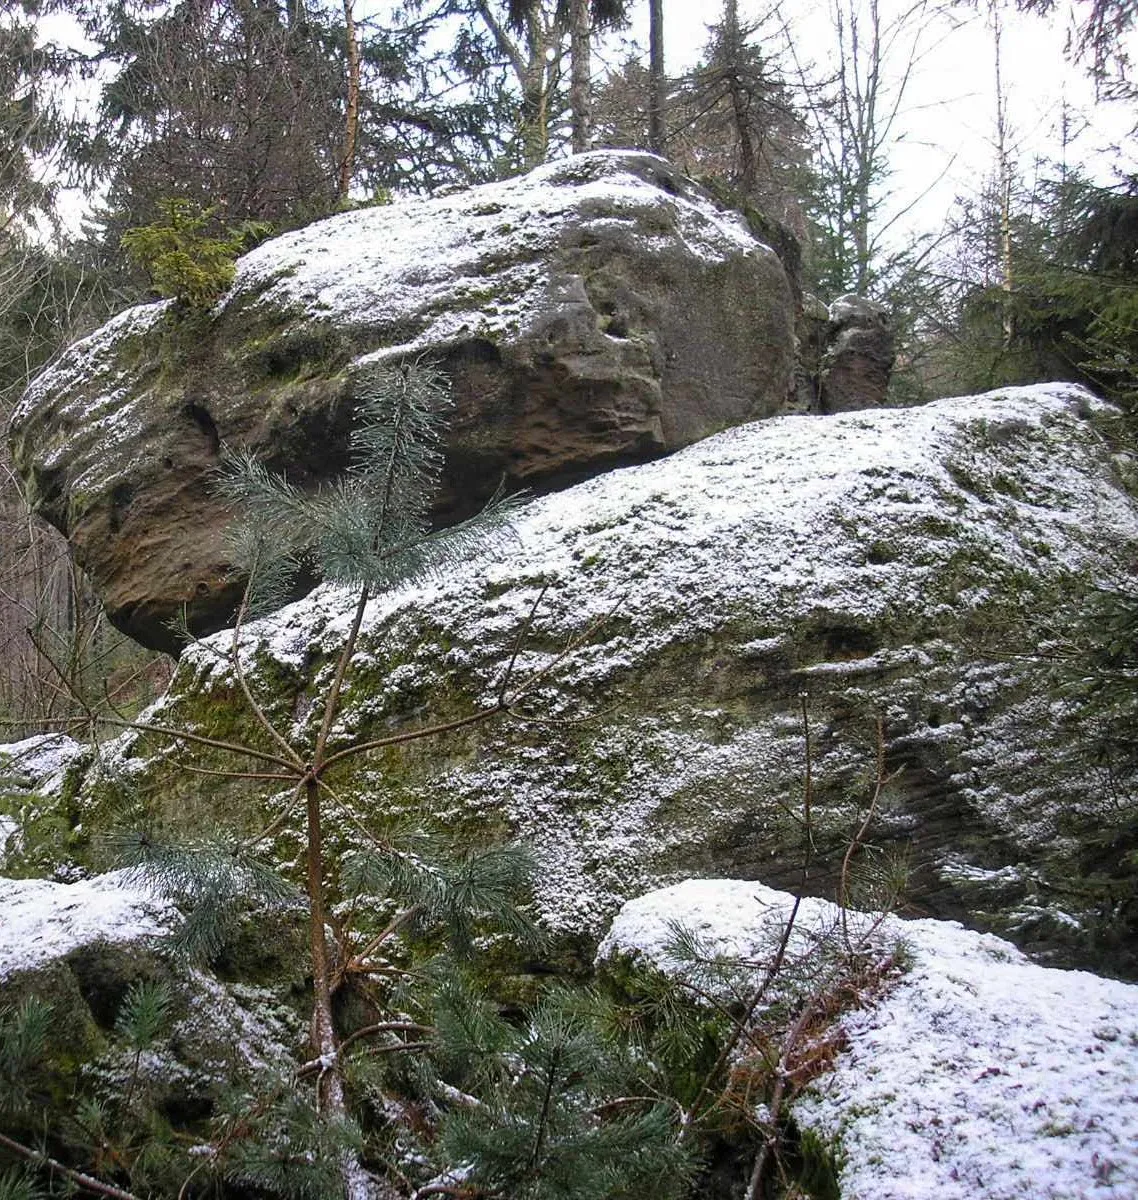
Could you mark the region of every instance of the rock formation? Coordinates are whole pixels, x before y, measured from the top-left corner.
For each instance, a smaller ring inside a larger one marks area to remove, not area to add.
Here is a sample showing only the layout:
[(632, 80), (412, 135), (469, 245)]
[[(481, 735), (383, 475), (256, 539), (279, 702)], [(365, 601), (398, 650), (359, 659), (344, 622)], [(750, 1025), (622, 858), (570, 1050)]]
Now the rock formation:
[[(1116, 411), (1074, 385), (1041, 385), (903, 410), (779, 417), (727, 431), (660, 461), (615, 471), (532, 502), (517, 519), (518, 547), (503, 562), (469, 562), (439, 581), (372, 600), (333, 737), (336, 747), (456, 719), (494, 702), (508, 664), (534, 685), (514, 720), (481, 723), (344, 762), (325, 812), (326, 855), (353, 854), (363, 808), (474, 844), (518, 838), (538, 857), (535, 905), (551, 936), (534, 970), (586, 971), (600, 941), (599, 971), (629, 987), (628, 957), (664, 968), (677, 916), (709, 945), (750, 962), (768, 962), (795, 901), (769, 885), (800, 888), (809, 837), (808, 893), (874, 895), (901, 881), (909, 920), (838, 909), (810, 895), (800, 904), (772, 996), (798, 1019), (794, 988), (816, 987), (833, 1003), (787, 1102), (815, 1194), (893, 1200), (931, 1186), (947, 1200), (1066, 1199), (1092, 1178), (1094, 1194), (1121, 1200), (1135, 1193), (1134, 986), (1032, 963), (1023, 955), (1135, 974), (1133, 915), (1117, 899), (1134, 893), (1131, 797), (1138, 780), (1094, 759), (1090, 713), (1077, 690), (1056, 690), (1035, 650), (1040, 629), (1058, 648), (1088, 586), (1112, 582), (1138, 555), (1138, 464), (1119, 449)], [(156, 952), (152, 936), (179, 927), (178, 914), (120, 874), (71, 883), (0, 879), (0, 989), (15, 1005), (32, 994), (54, 1006), (56, 1093), (73, 1103), (75, 1080), (148, 1093), (172, 1128), (200, 1134), (226, 1085), (291, 1070), (305, 1057), (303, 913), (247, 911), (210, 973)], [(153, 729), (87, 748), (51, 734), (0, 748), (0, 848), (26, 871), (36, 829), (62, 827), (57, 874), (81, 877), (94, 860), (92, 840), (121, 816), (125, 794), (165, 831), (263, 831), (273, 817), (275, 860), (294, 870), (302, 817), (275, 779), (238, 778), (248, 761)], [(350, 619), (351, 597), (326, 586), (242, 633), (242, 674), (270, 718), (302, 747)], [(168, 694), (142, 721), (241, 744), (259, 738), (220, 634), (185, 651)], [(172, 1023), (145, 1056), (132, 1052), (117, 1026), (125, 997), (139, 979), (169, 987)], [(850, 985), (827, 972), (837, 963), (869, 965)], [(44, 1113), (7, 1131), (31, 1141), (45, 1123)], [(1005, 932), (1017, 946), (929, 915)], [(725, 1175), (706, 1194), (739, 1195)], [(811, 776), (809, 831), (803, 818), (806, 768)], [(852, 837), (859, 843), (848, 878), (842, 867)]]
[(783, 411), (791, 383), (794, 315), (791, 288), (776, 255), (692, 183), (649, 154), (603, 152), (579, 156), (507, 182), (335, 216), (261, 246), (240, 261), (235, 285), (212, 313), (193, 313), (165, 303), (130, 309), (72, 348), (28, 390), (8, 434), (31, 504), (66, 535), (115, 624), (143, 644), (174, 651), (179, 643), (168, 624), (184, 612), (196, 633), (220, 629), (230, 617), (240, 583), (229, 576), (223, 535), (230, 515), (210, 490), (221, 444), (251, 450), (302, 488), (333, 477), (345, 467), (355, 385), (366, 364), (426, 356), (450, 377), (458, 405), (449, 446), (449, 512), (468, 512), (500, 485), (549, 488), (611, 466), (656, 457), (731, 425)]
[[(245, 918), (231, 945), (245, 956), (241, 968), (246, 982), (234, 986), (170, 953), (168, 940), (182, 920), (175, 907), (133, 884), (129, 872), (119, 871), (67, 884), (38, 879), (0, 879), (0, 991), (5, 1019), (31, 998), (50, 1007), (52, 1036), (44, 1067), (53, 1078), (55, 1096), (43, 1098), (30, 1113), (6, 1108), (0, 1132), (39, 1146), (46, 1136), (58, 1136), (74, 1116), (81, 1063), (103, 1084), (145, 1096), (172, 1124), (193, 1123), (236, 1087), (249, 1086), (268, 1069), (287, 1069), (305, 1043), (304, 1023), (288, 1002), (302, 983), (303, 943), (285, 921)], [(144, 1055), (135, 1056), (117, 1022), (132, 987), (141, 981), (161, 987), (169, 1003), (160, 1034)], [(273, 987), (250, 985), (249, 978), (272, 978)]]
[(841, 296), (828, 306), (813, 296), (805, 294), (796, 327), (797, 345), (795, 392), (797, 411), (833, 413), (880, 407), (885, 404), (895, 359), (895, 333), (890, 315), (885, 307), (878, 302), (852, 295)]
[[(481, 725), (440, 744), (412, 744), (342, 784), (418, 820), (439, 820), (476, 838), (512, 833), (534, 847), (542, 862), (540, 907), (552, 928), (595, 936), (625, 899), (678, 878), (713, 873), (794, 886), (803, 850), (800, 814), (809, 724), (815, 854), (810, 886), (832, 896), (844, 852), (874, 796), (878, 731), (889, 781), (872, 820), (877, 865), (908, 874), (906, 893), (914, 913), (970, 920), (1060, 961), (1104, 961), (1126, 971), (1127, 916), (1107, 895), (1133, 885), (1121, 831), (1127, 818), (1084, 745), (1083, 713), (1075, 699), (1053, 700), (1042, 663), (1031, 660), (1039, 629), (1062, 630), (1090, 581), (1104, 582), (1138, 551), (1133, 462), (1111, 453), (1112, 409), (1072, 385), (1047, 385), (899, 410), (777, 418), (726, 432), (656, 463), (617, 471), (533, 502), (518, 519), (519, 546), (505, 563), (473, 564), (436, 585), (381, 597), (371, 605), (339, 736), (346, 741), (468, 714), (493, 695), (539, 589), (548, 587), (516, 669), (544, 668), (569, 639), (594, 630), (528, 701), (541, 723)], [(246, 631), (246, 668), (278, 721), (302, 723), (346, 626), (346, 598), (327, 587)], [(148, 742), (127, 738), (114, 753), (131, 755), (135, 777), (175, 821), (263, 823), (266, 814), (224, 779), (183, 775)], [(242, 727), (241, 701), (223, 661), (228, 634), (185, 653), (159, 720), (231, 740)], [(99, 825), (98, 779), (78, 791), (77, 819)]]
[(825, 413), (849, 412), (879, 406), (884, 403), (895, 358), (895, 337), (890, 315), (884, 305), (862, 297), (842, 296), (829, 305), (825, 347), (820, 366), (818, 385), (818, 410)]

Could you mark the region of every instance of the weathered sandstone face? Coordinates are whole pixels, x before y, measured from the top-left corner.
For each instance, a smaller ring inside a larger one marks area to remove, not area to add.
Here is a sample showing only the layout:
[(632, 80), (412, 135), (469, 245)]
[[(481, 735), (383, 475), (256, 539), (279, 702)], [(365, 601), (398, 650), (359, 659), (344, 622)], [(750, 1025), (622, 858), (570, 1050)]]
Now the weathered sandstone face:
[(239, 261), (235, 285), (212, 313), (190, 313), (169, 302), (131, 309), (67, 351), (27, 392), (9, 428), (13, 452), (32, 506), (65, 534), (117, 626), (144, 644), (174, 651), (178, 643), (168, 624), (184, 611), (197, 634), (221, 628), (230, 617), (241, 582), (230, 576), (223, 535), (232, 515), (210, 490), (221, 445), (248, 448), (302, 487), (314, 487), (345, 469), (353, 417), (353, 379), (362, 362), (398, 362), (423, 357), (449, 376), (458, 406), (448, 446), (448, 491), (439, 516), (470, 512), (501, 484), (547, 490), (614, 466), (659, 456), (730, 426), (783, 411), (792, 375), (794, 305), (785, 272), (773, 252), (663, 161), (645, 154), (604, 152), (579, 156), (507, 182), (333, 217), (263, 245)]
[[(346, 762), (335, 786), (359, 805), (477, 842), (516, 836), (539, 857), (538, 905), (549, 927), (578, 936), (598, 935), (620, 903), (651, 888), (699, 875), (755, 879), (783, 889), (801, 887), (803, 785), (809, 726), (813, 832), (809, 890), (834, 897), (849, 842), (873, 807), (859, 868), (863, 898), (900, 874), (909, 914), (966, 920), (1059, 961), (1135, 973), (1135, 911), (1117, 898), (1133, 894), (1133, 773), (1096, 757), (1094, 698), (1051, 677), (1059, 652), (1033, 656), (1041, 637), (1063, 640), (1093, 585), (1123, 585), (1138, 554), (1138, 466), (1118, 450), (1119, 414), (1074, 385), (1052, 384), (901, 409), (774, 418), (727, 431), (659, 461), (615, 471), (534, 501), (517, 517), (518, 544), (502, 561), (459, 564), (444, 580), (379, 596), (368, 606), (335, 739), (340, 746), (464, 717), (492, 705), (523, 629), (530, 628), (515, 667), (519, 677), (550, 669), (525, 704), (537, 722), (493, 721)], [(305, 753), (319, 728), (323, 690), (351, 619), (352, 596), (328, 585), (244, 631), (244, 668), (263, 706)], [(133, 783), (174, 823), (260, 830), (277, 810), (274, 797), (232, 779), (189, 774), (151, 738), (128, 737), (103, 757), (128, 759)], [(228, 741), (257, 738), (257, 727), (225, 662), (232, 638), (223, 634), (184, 653), (157, 721)], [(110, 818), (95, 770), (66, 811), (88, 831)], [(889, 784), (874, 800), (879, 740)], [(584, 643), (562, 663), (553, 661), (574, 638)], [(231, 770), (232, 756), (198, 764)]]
[(847, 412), (881, 406), (884, 402), (895, 360), (895, 333), (890, 315), (883, 305), (862, 297), (844, 295), (829, 305), (829, 318), (825, 332), (826, 342), (819, 373), (819, 410), (825, 413)]

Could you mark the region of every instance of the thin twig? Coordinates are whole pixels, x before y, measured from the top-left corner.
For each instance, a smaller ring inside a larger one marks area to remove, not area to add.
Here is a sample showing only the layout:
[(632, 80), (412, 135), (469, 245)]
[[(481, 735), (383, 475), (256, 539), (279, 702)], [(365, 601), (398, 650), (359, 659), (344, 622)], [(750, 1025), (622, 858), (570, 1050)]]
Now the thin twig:
[(135, 1195), (69, 1167), (43, 1152), (35, 1150), (0, 1133), (0, 1145), (21, 1157), (37, 1165), (60, 1173), (80, 1188), (116, 1200), (140, 1200)]
[(682, 1136), (687, 1136), (692, 1128), (701, 1096), (713, 1096), (712, 1087), (744, 1036), (744, 1032), (767, 993), (770, 986), (781, 970), (789, 947), (808, 878), (813, 843), (812, 816), (812, 763), (809, 720), (809, 701), (806, 692), (800, 695), (805, 748), (804, 818), (806, 827), (805, 849), (801, 871), (799, 893), (795, 897), (775, 954), (762, 979), (749, 1000), (742, 1014), (735, 1022), (733, 1031), (701, 1085), (697, 1097), (684, 1128)]
[(360, 1039), (384, 1032), (405, 1032), (426, 1035), (434, 1034), (435, 1030), (431, 1027), (409, 1021), (391, 1021), (377, 1023), (357, 1029), (342, 1039), (339, 1048), (341, 1054), (350, 1045)]
[(839, 886), (839, 902), (843, 940), (848, 954), (854, 953), (848, 933), (849, 875), (852, 859), (861, 845), (871, 823), (875, 817), (883, 790), (887, 783), (898, 775), (899, 770), (886, 778), (885, 771), (884, 719), (878, 716), (876, 723), (876, 758), (875, 785), (869, 807), (864, 818), (847, 848), (842, 861)]
[(509, 681), (513, 673), (517, 659), (532, 627), (538, 608), (547, 592), (550, 585), (547, 581), (541, 588), (532, 604), (529, 612), (518, 631), (498, 692), (498, 701), (501, 706), (505, 704)]
[(291, 801), (258, 834), (242, 843), (242, 849), (250, 849), (267, 838), (272, 836), (281, 828), (292, 813), (295, 805), (304, 797), (306, 782), (302, 779), (296, 786)]
[(290, 771), (294, 770), (294, 763), (279, 756), (244, 745), (225, 741), (191, 733), (185, 730), (156, 724), (127, 721), (103, 716), (98, 719), (102, 723), (147, 734), (161, 734), (183, 742), (187, 742), (254, 758), (272, 763)]
[(248, 706), (258, 724), (296, 767), (303, 768), (303, 760), (292, 745), (276, 728), (268, 718), (261, 705), (253, 695), (241, 663), (240, 646), (240, 636), (243, 620), (247, 611), (249, 592), (252, 582), (252, 574), (245, 590), (234, 623), (231, 653), (231, 661), (236, 678)]

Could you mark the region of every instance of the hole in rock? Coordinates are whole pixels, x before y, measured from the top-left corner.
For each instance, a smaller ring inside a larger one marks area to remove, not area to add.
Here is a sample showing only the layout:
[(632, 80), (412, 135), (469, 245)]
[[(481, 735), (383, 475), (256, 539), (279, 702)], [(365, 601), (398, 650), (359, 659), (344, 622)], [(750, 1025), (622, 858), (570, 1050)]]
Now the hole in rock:
[(211, 456), (219, 454), (220, 446), (220, 437), (216, 424), (207, 408), (197, 402), (189, 401), (181, 408), (182, 415), (191, 421), (207, 439)]

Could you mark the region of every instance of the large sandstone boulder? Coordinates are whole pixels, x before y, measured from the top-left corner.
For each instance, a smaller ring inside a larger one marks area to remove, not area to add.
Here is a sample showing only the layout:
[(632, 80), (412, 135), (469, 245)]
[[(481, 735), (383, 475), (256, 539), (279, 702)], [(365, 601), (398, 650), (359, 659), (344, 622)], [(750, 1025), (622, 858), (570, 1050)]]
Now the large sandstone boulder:
[(185, 611), (195, 632), (216, 631), (230, 618), (239, 583), (229, 576), (223, 534), (231, 516), (211, 493), (210, 476), (222, 444), (250, 449), (305, 488), (343, 471), (353, 416), (353, 382), (360, 363), (425, 357), (450, 375), (458, 405), (449, 446), (447, 511), (468, 513), (500, 485), (551, 488), (610, 466), (659, 456), (724, 428), (783, 410), (791, 383), (794, 312), (790, 286), (775, 254), (666, 163), (646, 154), (597, 152), (547, 166), (525, 177), (439, 198), (410, 200), (330, 218), (261, 246), (239, 261), (235, 285), (211, 314), (190, 313), (168, 303), (132, 308), (68, 350), (25, 394), (8, 434), (32, 506), (64, 533), (117, 626), (149, 647), (178, 648), (168, 623)]
[[(493, 699), (539, 589), (549, 587), (516, 662), (519, 678), (549, 666), (571, 637), (587, 638), (526, 700), (537, 722), (493, 721), (344, 766), (335, 786), (372, 805), (478, 839), (515, 835), (532, 845), (541, 862), (539, 903), (548, 924), (564, 933), (598, 935), (620, 903), (653, 887), (696, 875), (721, 874), (795, 888), (803, 861), (804, 697), (811, 741), (813, 853), (809, 887), (833, 896), (846, 849), (874, 799), (879, 727), (889, 786), (878, 796), (867, 839), (877, 848), (866, 860), (886, 874), (906, 873), (909, 911), (990, 927), (1043, 954), (1134, 972), (1132, 821), (1135, 781), (1095, 760), (1091, 719), (1078, 694), (1047, 679), (1057, 648), (1034, 660), (1039, 631), (1059, 638), (1090, 582), (1109, 583), (1138, 553), (1134, 462), (1114, 452), (1113, 409), (1073, 385), (1051, 385), (938, 402), (918, 409), (777, 418), (725, 432), (656, 463), (615, 471), (532, 503), (518, 519), (519, 545), (506, 562), (462, 565), (437, 584), (382, 596), (370, 604), (337, 735), (340, 744), (468, 715)], [(349, 624), (350, 599), (327, 586), (246, 631), (246, 667), (275, 720), (302, 742), (313, 736), (329, 668)], [(262, 827), (274, 803), (245, 781), (182, 771), (155, 739), (129, 737), (103, 752), (130, 769), (134, 787), (172, 821)], [(258, 734), (225, 661), (228, 634), (186, 651), (157, 720), (231, 741)], [(72, 817), (93, 831), (115, 807), (96, 775), (73, 791)], [(200, 768), (234, 765), (201, 749)]]

